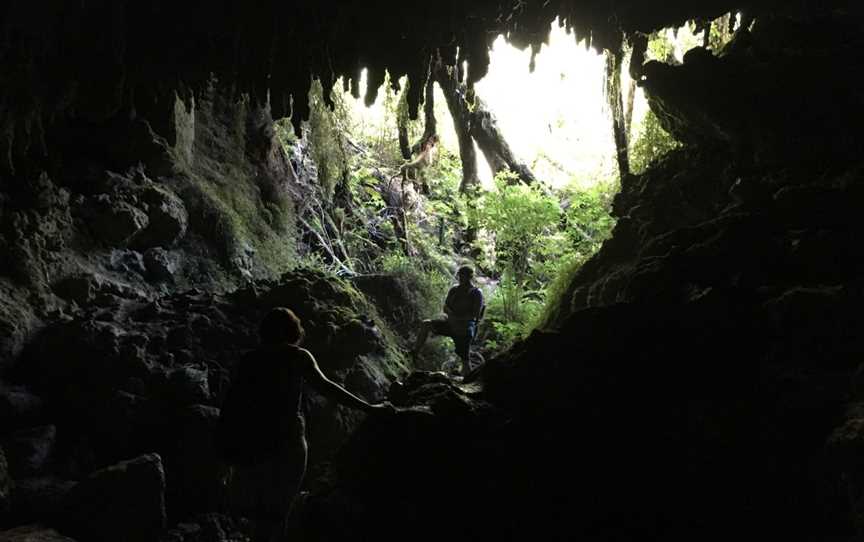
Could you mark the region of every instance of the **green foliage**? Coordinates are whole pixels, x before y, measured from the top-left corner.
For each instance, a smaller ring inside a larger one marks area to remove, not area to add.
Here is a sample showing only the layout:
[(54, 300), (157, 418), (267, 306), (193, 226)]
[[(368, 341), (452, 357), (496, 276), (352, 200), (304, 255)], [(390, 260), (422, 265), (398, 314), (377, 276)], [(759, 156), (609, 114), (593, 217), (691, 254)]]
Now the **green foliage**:
[(496, 245), (495, 250), (496, 258), (502, 262), (502, 266), (510, 271), (517, 283), (524, 284), (527, 280), (533, 264), (541, 255), (538, 250), (539, 242), (543, 236), (555, 235), (561, 214), (559, 203), (550, 195), (546, 194), (540, 186), (519, 183), (517, 175), (509, 171), (498, 174), (495, 180), (497, 190), (483, 195), (479, 200), (477, 209), (479, 225), (494, 233)]
[(724, 48), (731, 40), (734, 35), (734, 32), (730, 32), (730, 20), (734, 20), (735, 14), (729, 13), (713, 21), (711, 28), (711, 33), (709, 39), (709, 47), (716, 54)]
[[(506, 347), (523, 337), (541, 322), (547, 320), (547, 315), (558, 303), (575, 271), (603, 245), (610, 235), (615, 220), (608, 214), (617, 185), (605, 183), (586, 190), (571, 188), (556, 196), (537, 186), (515, 184), (511, 173), (496, 177), (497, 190), (481, 197), (478, 212), (481, 225), (494, 236), (495, 267), (501, 271), (501, 278), (495, 293), (488, 302), (485, 336), (487, 346), (494, 349)], [(566, 272), (567, 278), (561, 279), (562, 272)], [(559, 204), (559, 195), (564, 203)]]
[(487, 348), (494, 350), (501, 350), (508, 347), (518, 340), (524, 338), (533, 327), (534, 323), (542, 311), (542, 291), (526, 294), (526, 289), (515, 280), (512, 273), (505, 272), (492, 297), (487, 302), (486, 320), (491, 328), (485, 332), (485, 340)]
[(431, 192), (428, 203), (428, 211), (433, 215), (444, 219), (454, 227), (464, 230), (468, 225), (468, 212), (465, 195), (460, 193), (459, 189), (462, 174), (460, 157), (442, 147), (435, 160), (430, 166), (426, 174), (430, 181), (430, 188)]
[[(345, 264), (358, 273), (386, 273), (396, 278), (411, 295), (403, 316), (407, 323), (404, 334), (411, 334), (413, 322), (439, 314), (456, 265), (464, 263), (464, 249), (470, 250), (473, 263), (486, 276), (499, 279), (488, 293), (486, 316), (482, 322), (479, 340), (494, 350), (505, 348), (531, 331), (564, 293), (570, 282), (561, 278), (563, 270), (569, 277), (604, 243), (614, 223), (608, 211), (616, 186), (607, 182), (587, 190), (570, 188), (558, 193), (540, 185), (523, 185), (512, 172), (497, 175), (494, 191), (473, 196), (460, 193), (462, 170), (459, 155), (442, 144), (434, 161), (425, 171), (432, 194), (415, 210), (409, 210), (408, 229), (414, 256), (406, 256), (396, 236), (392, 219), (393, 211), (382, 198), (381, 185), (396, 174), (402, 161), (398, 140), (397, 122), (405, 124), (407, 115), (406, 84), (398, 93), (392, 89), (388, 75), (375, 107), (375, 116), (361, 117), (349, 109), (344, 116), (339, 109), (351, 100), (337, 87), (334, 91), (335, 112), (324, 107), (320, 84), (312, 88), (313, 112), (308, 134), (322, 184), (326, 183), (332, 206), (328, 211), (341, 229), (341, 243), (349, 257)], [(420, 138), (422, 122), (406, 121), (411, 143)], [(448, 125), (444, 99), (435, 100), (441, 126)], [(466, 248), (464, 231), (476, 230), (475, 244)], [(289, 125), (283, 140), (290, 142)], [(334, 188), (340, 197), (332, 198)]]
[(586, 258), (594, 254), (609, 237), (616, 220), (609, 214), (614, 196), (617, 191), (617, 184), (598, 184), (589, 189), (583, 190), (571, 190), (564, 194), (566, 205), (565, 217), (566, 221), (566, 235), (571, 248), (576, 252), (577, 257)]
[(289, 118), (284, 118), (274, 122), (274, 129), (276, 137), (285, 153), (290, 156), (292, 146), (296, 144), (298, 139), (294, 131), (293, 127)]
[(668, 39), (665, 31), (656, 32), (650, 37), (646, 54), (647, 59), (672, 64), (676, 64), (675, 53), (675, 48), (673, 43)]
[(634, 174), (642, 174), (652, 162), (682, 145), (663, 129), (658, 118), (652, 111), (648, 111), (635, 138), (630, 151), (631, 169)]

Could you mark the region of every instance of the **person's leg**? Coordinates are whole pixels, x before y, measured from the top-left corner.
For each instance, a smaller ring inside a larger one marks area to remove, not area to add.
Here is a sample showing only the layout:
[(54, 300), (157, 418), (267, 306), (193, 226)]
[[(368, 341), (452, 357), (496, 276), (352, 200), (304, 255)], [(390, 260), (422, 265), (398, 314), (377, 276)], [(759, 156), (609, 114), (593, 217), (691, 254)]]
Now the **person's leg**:
[(272, 491), (270, 487), (273, 469), (271, 462), (252, 465), (232, 467), (228, 488), (230, 508), (232, 515), (242, 516), (253, 521), (254, 528), (253, 537), (253, 542), (270, 542), (275, 522), (267, 507), (268, 496)]
[(292, 524), (296, 529), (299, 524), (298, 519), (299, 512), (297, 508), (300, 493), (305, 475), (308, 455), (308, 446), (304, 436), (301, 444), (292, 456), (301, 460), (286, 463), (285, 469), (282, 474), (282, 484), (285, 489), (286, 501), (282, 503), (283, 508), (286, 512), (279, 530), (280, 540), (288, 534)]
[(454, 337), (454, 342), (456, 345), (456, 352), (462, 361), (462, 373), (463, 377), (468, 376), (471, 371), (470, 361), (471, 355), (471, 347), (476, 331), (476, 323), (470, 322), (467, 327), (464, 334), (459, 337), (458, 339)]
[(263, 521), (259, 521), (259, 530), (256, 530), (256, 540), (259, 535), (261, 540), (268, 542), (280, 542), (284, 540), (289, 522), (289, 518), (292, 514), (305, 474), (307, 458), (307, 446), (305, 436), (288, 449), (283, 451), (283, 457), (273, 462), (269, 485), (262, 511)]
[(462, 364), (462, 376), (467, 376), (470, 371), (469, 358), (470, 354), (469, 349), (469, 342), (468, 337), (464, 334), (460, 334), (460, 335), (452, 337), (454, 342), (455, 352), (460, 359)]
[(422, 321), (412, 353), (412, 357), (416, 358), (418, 356), (430, 333), (437, 335), (443, 335), (448, 334), (448, 321), (445, 319), (430, 319)]

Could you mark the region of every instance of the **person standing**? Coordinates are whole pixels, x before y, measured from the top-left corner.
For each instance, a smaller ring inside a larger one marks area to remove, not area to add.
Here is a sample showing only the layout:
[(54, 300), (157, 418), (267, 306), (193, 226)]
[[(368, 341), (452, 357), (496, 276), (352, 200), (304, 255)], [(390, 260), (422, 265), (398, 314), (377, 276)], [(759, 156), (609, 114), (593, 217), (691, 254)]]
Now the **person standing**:
[(457, 272), (458, 284), (450, 288), (445, 300), (443, 309), (445, 316), (440, 318), (424, 320), (421, 324), (414, 347), (411, 355), (416, 359), (430, 332), (437, 335), (448, 336), (453, 339), (456, 353), (462, 362), (462, 376), (467, 376), (471, 370), (470, 363), (471, 345), (476, 334), (478, 322), (482, 317), (485, 307), (482, 292), (473, 283), (474, 269), (469, 266), (461, 266)]
[(386, 403), (370, 404), (326, 377), (309, 351), (299, 346), (305, 334), (300, 320), (289, 308), (279, 307), (271, 310), (261, 322), (259, 331), (261, 346), (241, 359), (236, 379), (229, 390), (221, 410), (217, 441), (230, 468), (227, 481), (230, 504), (233, 511), (255, 520), (255, 542), (269, 542), (282, 539), (288, 517), (305, 476), (308, 449), (302, 407), (303, 392), (306, 383), (324, 396), (346, 406), (369, 413), (392, 411), (393, 407)]

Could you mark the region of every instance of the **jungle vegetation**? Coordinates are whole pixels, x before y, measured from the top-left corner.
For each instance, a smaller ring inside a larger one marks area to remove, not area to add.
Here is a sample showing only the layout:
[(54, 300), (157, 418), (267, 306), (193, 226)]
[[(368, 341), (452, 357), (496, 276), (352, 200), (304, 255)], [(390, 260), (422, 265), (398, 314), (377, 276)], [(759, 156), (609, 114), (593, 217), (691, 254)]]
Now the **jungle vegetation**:
[[(398, 276), (413, 294), (412, 307), (406, 307), (406, 322), (437, 315), (458, 265), (473, 265), (488, 305), (477, 342), (482, 351), (498, 351), (525, 336), (543, 320), (544, 311), (563, 290), (568, 278), (608, 240), (616, 220), (610, 215), (612, 201), (629, 175), (637, 175), (679, 143), (663, 130), (627, 69), (627, 44), (619, 55), (595, 51), (553, 24), (549, 44), (533, 60), (500, 38), (492, 51), (489, 75), (469, 90), (458, 73), (435, 62), (430, 65), (420, 118), (411, 121), (407, 112), (407, 81), (386, 79), (373, 106), (367, 107), (345, 90), (351, 86), (341, 79), (329, 90), (316, 80), (309, 95), (311, 117), (298, 139), (287, 121), (277, 122), (276, 130), (300, 177), (304, 206), (296, 211), (304, 229), (301, 250), (306, 263), (342, 275), (382, 273)], [(687, 49), (706, 43), (705, 32), (691, 25), (650, 35), (647, 59), (676, 63)], [(720, 49), (730, 36), (729, 16), (708, 28), (711, 48)], [(433, 344), (425, 354), (428, 360), (442, 359), (446, 346)], [(543, 86), (544, 103), (532, 103), (530, 84)]]

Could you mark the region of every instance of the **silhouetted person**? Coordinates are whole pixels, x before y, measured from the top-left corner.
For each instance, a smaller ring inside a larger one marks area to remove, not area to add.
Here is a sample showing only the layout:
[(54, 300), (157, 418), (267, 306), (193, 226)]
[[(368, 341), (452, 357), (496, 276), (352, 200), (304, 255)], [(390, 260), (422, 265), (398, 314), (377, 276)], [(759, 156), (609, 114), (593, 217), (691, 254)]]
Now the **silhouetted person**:
[(227, 460), (232, 466), (228, 479), (230, 501), (234, 511), (254, 519), (256, 523), (255, 542), (266, 542), (281, 539), (289, 512), (300, 489), (306, 470), (307, 446), (302, 405), (304, 381), (326, 397), (346, 406), (367, 412), (390, 410), (391, 406), (366, 402), (324, 376), (311, 352), (298, 346), (304, 336), (304, 330), (298, 317), (289, 309), (281, 307), (270, 310), (260, 325), (261, 346), (248, 354), (240, 362), (238, 374), (224, 402), (220, 422), (219, 441)]
[(462, 371), (464, 377), (470, 372), (470, 355), (471, 343), (476, 335), (477, 325), (484, 311), (484, 302), (482, 292), (472, 282), (474, 271), (470, 266), (461, 266), (457, 272), (459, 283), (451, 288), (448, 293), (443, 308), (446, 317), (434, 319), (424, 320), (421, 324), (412, 354), (416, 359), (430, 331), (437, 335), (449, 336), (453, 339), (456, 353), (460, 358), (463, 364)]

